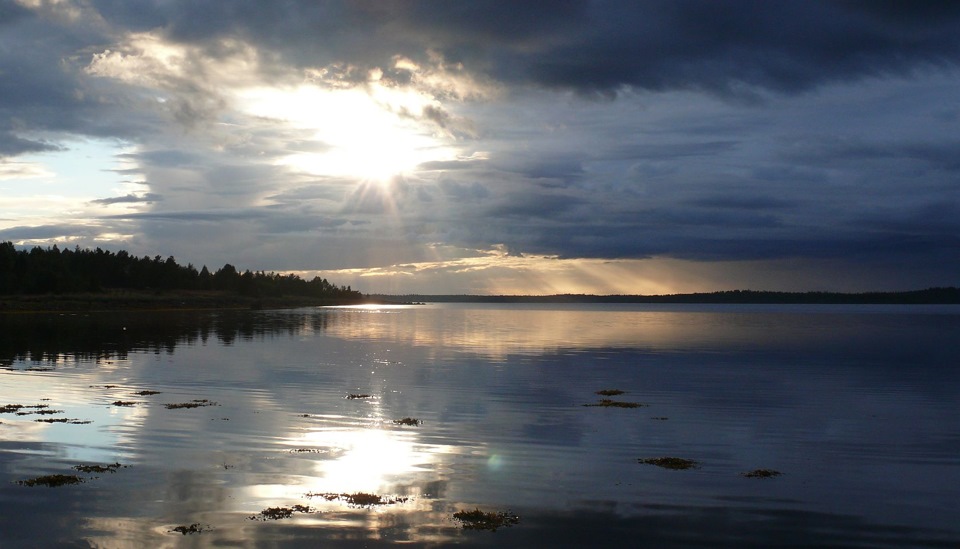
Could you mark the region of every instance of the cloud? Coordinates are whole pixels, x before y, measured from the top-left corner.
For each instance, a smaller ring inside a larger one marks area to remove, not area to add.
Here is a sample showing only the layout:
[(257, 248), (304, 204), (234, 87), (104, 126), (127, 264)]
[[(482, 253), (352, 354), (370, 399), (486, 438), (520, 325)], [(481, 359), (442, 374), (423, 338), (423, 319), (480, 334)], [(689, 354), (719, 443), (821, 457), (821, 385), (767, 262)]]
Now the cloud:
[[(723, 279), (729, 262), (778, 264), (793, 260), (888, 281), (905, 276), (893, 257), (951, 279), (949, 252), (957, 243), (957, 86), (960, 79), (960, 9), (950, 3), (902, 3), (791, 1), (774, 4), (680, 0), (631, 3), (572, 1), (547, 3), (410, 1), (396, 2), (255, 2), (89, 0), (82, 2), (0, 2), (0, 169), (2, 230), (20, 238), (120, 242), (148, 255), (173, 253), (196, 263), (248, 262), (252, 269), (383, 267), (427, 263), (441, 246), (480, 256), (492, 250), (587, 264), (603, 261), (689, 261)], [(82, 153), (65, 145), (82, 139), (110, 144), (113, 163), (102, 168), (123, 181), (85, 188), (69, 179)], [(55, 218), (26, 205), (40, 194), (62, 208)], [(495, 279), (505, 282), (532, 265), (503, 261)], [(480, 283), (470, 269), (437, 266), (431, 271)], [(789, 283), (790, 268), (765, 270)], [(884, 269), (874, 272), (840, 265), (845, 261)], [(116, 204), (135, 210), (119, 215), (107, 208)]]
[[(467, 6), (431, 0), (385, 4), (290, 2), (281, 11), (255, 2), (238, 2), (228, 8), (212, 1), (143, 2), (135, 6), (111, 0), (93, 3), (108, 22), (134, 29), (161, 29), (169, 40), (196, 45), (213, 54), (224, 37), (239, 37), (258, 48), (274, 52), (291, 65), (321, 67), (348, 59), (358, 75), (376, 67), (389, 71), (397, 68), (396, 53), (402, 52), (400, 69), (428, 66), (439, 57), (448, 68), (466, 66), (497, 81), (611, 94), (626, 85), (649, 90), (697, 89), (732, 95), (751, 88), (793, 92), (810, 89), (825, 83), (886, 74), (908, 74), (919, 66), (955, 66), (960, 46), (960, 10), (946, 2), (895, 8), (868, 2), (780, 2), (776, 6), (695, 0), (651, 0), (639, 3), (572, 1), (528, 4), (520, 11), (511, 2), (475, 2)], [(361, 38), (376, 35), (376, 42)]]
[(72, 240), (77, 240), (96, 236), (102, 231), (99, 227), (90, 225), (68, 224), (51, 224), (39, 226), (15, 226), (0, 230), (0, 241), (43, 241), (68, 238)]
[(44, 177), (48, 177), (53, 174), (39, 163), (19, 162), (0, 159), (0, 180), (9, 179), (28, 179)]
[(30, 153), (63, 150), (59, 145), (47, 142), (25, 139), (9, 133), (4, 134), (0, 133), (0, 157), (7, 156), (16, 156), (26, 153)]
[(130, 194), (122, 196), (91, 200), (91, 203), (102, 205), (109, 205), (121, 203), (151, 203), (162, 199), (160, 196), (152, 193), (146, 193), (142, 195), (138, 195)]

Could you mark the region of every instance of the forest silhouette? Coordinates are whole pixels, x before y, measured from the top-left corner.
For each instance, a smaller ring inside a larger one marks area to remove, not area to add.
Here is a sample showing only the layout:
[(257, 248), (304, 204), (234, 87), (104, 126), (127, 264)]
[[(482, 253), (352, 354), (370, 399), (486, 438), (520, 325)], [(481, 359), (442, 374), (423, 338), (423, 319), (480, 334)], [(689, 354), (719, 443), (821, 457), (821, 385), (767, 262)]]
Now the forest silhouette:
[(173, 256), (163, 259), (160, 255), (137, 257), (122, 250), (115, 253), (98, 248), (94, 250), (79, 248), (60, 250), (56, 245), (47, 248), (35, 247), (29, 250), (17, 250), (12, 242), (0, 242), (0, 295), (27, 295), (97, 293), (113, 290), (164, 292), (171, 291), (216, 291), (248, 297), (269, 297), (292, 296), (334, 301), (359, 300), (363, 295), (348, 286), (338, 286), (319, 276), (307, 281), (294, 274), (283, 275), (273, 272), (239, 271), (229, 263), (212, 273), (204, 266), (198, 271), (192, 264), (180, 265)]

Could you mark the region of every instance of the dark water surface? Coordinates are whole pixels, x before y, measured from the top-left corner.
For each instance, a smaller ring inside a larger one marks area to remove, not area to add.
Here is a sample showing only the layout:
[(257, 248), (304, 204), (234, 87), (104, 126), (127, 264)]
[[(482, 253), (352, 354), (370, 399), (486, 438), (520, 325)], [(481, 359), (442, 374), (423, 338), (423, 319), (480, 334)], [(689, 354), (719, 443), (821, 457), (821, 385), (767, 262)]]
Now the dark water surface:
[[(417, 546), (586, 547), (960, 547), (960, 308), (901, 306), (559, 306), (444, 304), (405, 307), (300, 309), (288, 311), (61, 315), (0, 315), (0, 405), (24, 405), (0, 414), (0, 547), (370, 547), (403, 542)], [(494, 532), (463, 530), (454, 512), (477, 509), (519, 515), (520, 523)], [(17, 482), (55, 474), (78, 475), (86, 482), (61, 487), (25, 486)], [(602, 398), (594, 391), (616, 388), (627, 392), (613, 399), (647, 404), (638, 408), (586, 407)], [(637, 462), (662, 455), (697, 460), (699, 468), (677, 471)], [(394, 503), (362, 507), (318, 494), (374, 494)], [(299, 506), (307, 511), (279, 520), (250, 520), (267, 508)], [(746, 478), (742, 474), (762, 467), (784, 473), (776, 478)], [(82, 473), (73, 466), (118, 464), (116, 471)], [(185, 536), (171, 530), (194, 523), (203, 531)], [(423, 421), (418, 427), (394, 424), (405, 416)], [(165, 404), (217, 404), (168, 410)]]

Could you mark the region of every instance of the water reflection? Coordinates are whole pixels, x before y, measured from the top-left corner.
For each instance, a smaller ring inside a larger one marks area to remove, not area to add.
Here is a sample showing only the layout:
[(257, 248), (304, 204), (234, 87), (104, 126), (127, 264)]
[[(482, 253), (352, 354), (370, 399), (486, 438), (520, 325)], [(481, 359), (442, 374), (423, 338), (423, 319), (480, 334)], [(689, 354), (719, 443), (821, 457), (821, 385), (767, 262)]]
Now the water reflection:
[[(658, 546), (950, 546), (960, 540), (952, 515), (960, 484), (960, 418), (954, 402), (960, 397), (960, 350), (956, 338), (960, 315), (869, 311), (664, 311), (417, 306), (387, 309), (0, 317), (0, 361), (0, 404), (45, 405), (59, 414), (0, 413), (0, 543), (5, 547), (67, 546), (152, 547), (371, 545), (400, 542), (422, 545), (575, 546), (628, 543)], [(522, 524), (492, 534), (460, 530), (451, 513), (476, 508), (516, 511)], [(74, 465), (118, 463), (129, 467), (62, 488), (26, 488), (12, 483), (42, 475), (74, 473)], [(675, 472), (637, 464), (637, 458), (676, 454), (703, 462), (700, 470)], [(648, 405), (634, 410), (583, 407), (597, 399), (594, 390), (613, 387), (628, 391), (622, 398)], [(311, 511), (276, 521), (249, 520), (267, 508), (307, 506)], [(784, 477), (757, 483), (739, 475), (759, 466), (783, 470)], [(378, 494), (389, 503), (363, 507), (337, 495)], [(172, 528), (199, 523), (204, 532), (184, 537)], [(57, 417), (91, 422), (79, 424), (36, 421)], [(419, 426), (396, 425), (403, 416), (424, 420)], [(168, 404), (208, 403), (179, 409)]]
[(229, 345), (236, 341), (251, 341), (257, 338), (310, 333), (323, 331), (331, 317), (323, 314), (316, 314), (317, 310), (303, 310), (298, 312), (202, 311), (171, 311), (56, 314), (0, 314), (0, 331), (4, 336), (0, 341), (0, 365), (21, 362), (54, 367), (89, 361), (124, 360), (130, 352), (172, 353), (178, 345), (207, 344), (210, 340)]

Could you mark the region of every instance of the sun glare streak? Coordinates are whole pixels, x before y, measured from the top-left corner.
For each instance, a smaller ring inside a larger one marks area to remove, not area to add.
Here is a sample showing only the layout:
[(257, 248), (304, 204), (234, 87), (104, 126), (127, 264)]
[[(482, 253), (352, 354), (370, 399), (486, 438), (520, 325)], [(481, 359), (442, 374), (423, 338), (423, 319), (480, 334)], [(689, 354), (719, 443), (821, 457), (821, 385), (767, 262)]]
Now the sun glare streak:
[[(476, 294), (521, 295), (588, 294), (608, 295), (623, 294), (641, 294), (652, 295), (678, 293), (689, 287), (696, 277), (684, 277), (683, 281), (665, 275), (682, 268), (682, 262), (665, 259), (611, 260), (601, 259), (562, 259), (554, 256), (532, 255), (512, 255), (501, 247), (485, 251), (474, 251), (471, 257), (442, 257), (437, 260), (382, 267), (296, 272), (300, 276), (315, 276), (328, 277), (366, 288), (369, 293)], [(409, 288), (401, 292), (391, 289), (402, 287)]]

